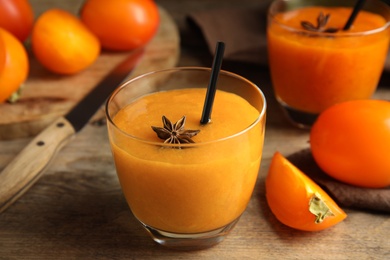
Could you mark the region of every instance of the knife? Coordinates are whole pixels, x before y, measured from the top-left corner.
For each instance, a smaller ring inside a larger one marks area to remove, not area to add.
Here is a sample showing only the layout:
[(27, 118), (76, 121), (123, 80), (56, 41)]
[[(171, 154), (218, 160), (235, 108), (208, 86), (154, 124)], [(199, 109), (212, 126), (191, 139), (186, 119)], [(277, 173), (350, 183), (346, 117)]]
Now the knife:
[(82, 129), (101, 106), (113, 90), (121, 84), (132, 72), (140, 60), (144, 52), (144, 49), (139, 49), (132, 52), (129, 57), (117, 66), (104, 78), (73, 108), (65, 115), (57, 119), (36, 136), (27, 145), (0, 173), (0, 213), (6, 209), (26, 192), (40, 177), (51, 160), (60, 149), (78, 132)]

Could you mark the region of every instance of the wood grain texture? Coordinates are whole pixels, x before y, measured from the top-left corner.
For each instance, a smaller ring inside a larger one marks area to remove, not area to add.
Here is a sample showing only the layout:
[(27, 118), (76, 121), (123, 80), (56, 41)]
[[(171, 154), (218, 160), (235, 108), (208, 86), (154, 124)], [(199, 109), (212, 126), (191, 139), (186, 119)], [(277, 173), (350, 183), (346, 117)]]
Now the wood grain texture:
[[(24, 137), (30, 137), (36, 135), (46, 126), (52, 122), (57, 118), (65, 114), (84, 96), (112, 69), (130, 54), (127, 52), (109, 52), (103, 51), (94, 64), (83, 72), (70, 76), (62, 76), (54, 74), (48, 71), (40, 65), (30, 52), (30, 71), (29, 76), (23, 87), (21, 99), (16, 103), (12, 104), (6, 103), (0, 104), (0, 140), (12, 139)], [(147, 46), (142, 60), (131, 76), (136, 76), (145, 72), (155, 70), (172, 67), (176, 65), (179, 55), (179, 36), (177, 27), (171, 17), (164, 9), (160, 8), (161, 25), (156, 35)]]
[[(191, 252), (172, 251), (154, 243), (132, 215), (123, 197), (115, 171), (107, 136), (107, 130), (104, 124), (90, 123), (58, 154), (40, 180), (19, 200), (0, 215), (0, 259), (14, 260), (25, 259), (144, 259), (292, 259), (390, 259), (390, 215), (346, 209), (348, 216), (346, 220), (331, 228), (320, 232), (305, 232), (294, 230), (283, 225), (272, 215), (265, 201), (264, 181), (273, 153), (277, 150), (286, 156), (309, 146), (308, 142), (309, 138), (308, 132), (292, 127), (285, 119), (274, 98), (267, 68), (258, 67), (247, 64), (231, 64), (224, 61), (222, 68), (242, 75), (258, 84), (266, 95), (268, 108), (265, 143), (259, 176), (253, 195), (247, 209), (234, 229), (222, 243), (210, 249)], [(184, 0), (156, 0), (175, 20), (184, 35), (198, 36), (186, 28), (185, 14), (195, 10), (224, 7), (253, 7), (260, 1), (254, 0), (224, 0), (204, 0), (200, 1)], [(180, 58), (178, 64), (182, 66), (210, 66), (212, 61), (206, 46), (182, 45)], [(26, 145), (30, 138), (0, 141), (0, 170)], [(54, 3), (64, 8), (72, 9), (78, 0), (30, 0), (39, 11)], [(376, 94), (377, 98), (390, 99), (390, 76), (383, 79), (381, 87)]]
[(1, 185), (0, 196), (0, 213), (3, 211), (25, 193), (37, 181), (56, 154), (69, 140), (75, 133), (73, 126), (63, 117), (60, 117), (47, 127), (38, 135), (16, 156), (14, 160), (7, 165), (0, 173), (0, 181)]

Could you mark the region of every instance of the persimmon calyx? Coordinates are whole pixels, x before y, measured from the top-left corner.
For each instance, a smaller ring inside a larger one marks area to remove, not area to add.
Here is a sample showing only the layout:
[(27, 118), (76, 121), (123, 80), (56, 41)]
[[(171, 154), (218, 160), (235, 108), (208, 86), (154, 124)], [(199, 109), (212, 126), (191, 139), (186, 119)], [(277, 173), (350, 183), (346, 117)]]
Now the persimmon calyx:
[(16, 103), (19, 99), (22, 93), (22, 90), (24, 86), (23, 83), (17, 90), (13, 92), (9, 98), (8, 97), (7, 102), (12, 103)]
[(334, 214), (326, 204), (318, 193), (314, 193), (310, 199), (309, 204), (309, 210), (312, 214), (316, 216), (315, 223), (318, 224), (322, 223), (327, 217), (334, 216)]

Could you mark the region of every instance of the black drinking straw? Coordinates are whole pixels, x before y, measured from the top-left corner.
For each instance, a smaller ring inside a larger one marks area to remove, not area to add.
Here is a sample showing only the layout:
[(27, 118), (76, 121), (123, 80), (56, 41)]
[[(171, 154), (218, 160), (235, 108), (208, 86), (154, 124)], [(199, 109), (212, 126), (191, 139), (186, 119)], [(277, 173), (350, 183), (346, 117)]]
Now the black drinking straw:
[(357, 0), (357, 2), (356, 2), (353, 10), (348, 20), (343, 29), (345, 32), (345, 30), (349, 30), (355, 19), (359, 12), (362, 8), (365, 2), (365, 0)]
[(216, 91), (216, 88), (218, 77), (222, 63), (223, 56), (225, 47), (225, 44), (222, 42), (217, 42), (215, 51), (215, 55), (213, 61), (212, 67), (211, 74), (204, 103), (204, 105), (202, 115), (200, 122), (201, 124), (205, 124), (209, 123), (211, 115), (212, 108)]

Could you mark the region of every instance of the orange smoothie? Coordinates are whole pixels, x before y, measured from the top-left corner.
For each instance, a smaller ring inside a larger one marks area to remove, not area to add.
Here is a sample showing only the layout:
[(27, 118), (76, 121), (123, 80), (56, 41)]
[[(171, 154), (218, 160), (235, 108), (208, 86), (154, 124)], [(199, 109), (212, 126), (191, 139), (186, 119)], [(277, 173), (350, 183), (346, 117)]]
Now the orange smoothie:
[[(114, 117), (113, 121), (117, 128), (110, 125), (110, 140), (118, 175), (124, 194), (133, 213), (140, 221), (149, 226), (162, 231), (186, 234), (204, 232), (220, 228), (238, 219), (247, 206), (257, 179), (262, 151), (264, 134), (264, 116), (244, 99), (234, 94), (218, 90), (214, 102), (211, 123), (200, 125), (200, 121), (206, 90), (202, 89), (184, 89), (153, 93), (142, 97), (121, 109)], [(169, 146), (163, 146), (163, 140), (159, 139), (150, 126), (162, 126), (163, 115), (174, 123), (185, 115), (186, 117), (185, 129), (201, 130), (192, 140), (196, 142), (188, 147), (184, 144), (180, 149)]]
[[(279, 102), (299, 111), (317, 114), (333, 104), (343, 101), (357, 99), (365, 99), (370, 98), (376, 88), (383, 69), (388, 49), (390, 33), (388, 29), (383, 29), (387, 21), (382, 16), (366, 11), (360, 11), (351, 28), (347, 31), (340, 30), (335, 33), (310, 33), (302, 28), (301, 21), (308, 21), (315, 25), (317, 24), (317, 16), (321, 13), (331, 15), (326, 27), (343, 28), (352, 10), (346, 7), (306, 7), (295, 10), (277, 14), (270, 20), (267, 34), (270, 69), (274, 90)], [(285, 29), (284, 25), (294, 29)], [(382, 27), (382, 30), (373, 31)]]

